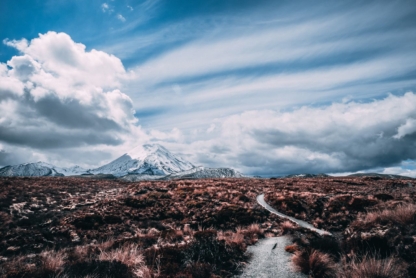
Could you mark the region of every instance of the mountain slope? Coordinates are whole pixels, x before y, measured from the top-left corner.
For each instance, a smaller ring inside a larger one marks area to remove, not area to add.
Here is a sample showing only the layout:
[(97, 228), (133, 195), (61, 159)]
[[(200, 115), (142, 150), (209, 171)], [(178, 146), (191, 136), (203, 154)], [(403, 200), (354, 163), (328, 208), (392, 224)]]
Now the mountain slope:
[(190, 169), (190, 170), (172, 174), (165, 177), (164, 179), (188, 179), (209, 178), (240, 178), (244, 176), (236, 170), (228, 168), (212, 168), (200, 167), (196, 167), (192, 169)]
[(323, 173), (317, 174), (304, 173), (302, 174), (294, 174), (285, 176), (285, 178), (316, 178), (329, 177), (329, 175)]
[(53, 165), (47, 163), (41, 162), (38, 162), (34, 163), (28, 163), (10, 166), (6, 166), (0, 169), (0, 176), (63, 176), (63, 174), (58, 172)]
[(69, 176), (80, 175), (88, 173), (88, 170), (85, 169), (79, 166), (75, 166), (71, 167), (65, 168), (58, 167), (54, 167), (54, 168), (57, 172), (62, 174), (65, 176)]
[(371, 173), (354, 173), (356, 174), (347, 175), (350, 177), (368, 177), (377, 178), (394, 179), (413, 179), (413, 178), (405, 176), (399, 175), (389, 174)]
[(115, 176), (123, 176), (129, 174), (154, 175), (165, 176), (174, 173), (185, 171), (194, 168), (194, 165), (187, 161), (173, 154), (159, 144), (145, 144), (147, 145), (137, 147), (124, 155), (109, 163), (96, 169), (90, 170), (91, 173), (96, 174), (100, 173), (107, 174), (112, 174)]

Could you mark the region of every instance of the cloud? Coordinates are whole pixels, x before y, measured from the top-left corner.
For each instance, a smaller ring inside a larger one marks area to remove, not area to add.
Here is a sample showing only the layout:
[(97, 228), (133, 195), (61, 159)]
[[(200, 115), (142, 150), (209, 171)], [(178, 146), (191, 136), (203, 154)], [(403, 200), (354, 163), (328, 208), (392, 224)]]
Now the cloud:
[[(183, 129), (197, 129), (210, 124), (216, 117), (236, 114), (247, 110), (286, 109), (311, 104), (328, 103), (348, 98), (357, 100), (383, 96), (388, 92), (401, 93), (415, 88), (416, 83), (413, 72), (416, 68), (416, 41), (412, 35), (414, 22), (405, 21), (414, 11), (414, 7), (392, 4), (386, 6), (373, 3), (363, 5), (328, 6), (320, 4), (305, 8), (298, 5), (284, 5), (278, 9), (268, 4), (233, 16), (204, 13), (197, 17), (187, 17), (162, 26), (153, 31), (125, 36), (106, 49), (132, 64), (135, 77), (125, 88), (135, 103), (137, 110), (149, 110), (151, 106), (156, 111), (166, 111), (147, 118), (147, 123), (168, 130), (174, 126)], [(180, 98), (174, 96), (171, 89), (180, 88)], [(399, 27), (406, 22), (406, 28)], [(134, 25), (132, 19), (128, 25)]]
[(416, 119), (407, 119), (405, 123), (403, 125), (399, 126), (397, 134), (394, 136), (393, 137), (397, 139), (400, 139), (407, 135), (410, 135), (416, 132)]
[(109, 9), (109, 5), (107, 3), (103, 3), (101, 6), (101, 8), (104, 13), (108, 11)]
[(215, 125), (220, 128), (212, 131), (213, 135), (206, 139), (207, 134), (201, 135), (200, 139), (188, 145), (191, 153), (195, 152), (194, 161), (211, 166), (219, 165), (237, 168), (246, 173), (268, 175), (280, 175), (292, 173), (307, 172), (317, 173), (322, 172), (351, 172), (379, 167), (393, 167), (398, 165), (403, 161), (416, 158), (416, 150), (415, 146), (416, 130), (413, 125), (416, 114), (416, 94), (410, 92), (400, 96), (390, 95), (386, 98), (365, 103), (356, 102), (336, 103), (322, 107), (305, 106), (291, 111), (265, 110), (254, 110), (219, 119)]
[(118, 19), (123, 22), (127, 21), (126, 20), (123, 16), (124, 15), (118, 14), (117, 16), (117, 20)]
[(119, 90), (120, 84), (128, 76), (120, 60), (114, 56), (94, 49), (86, 51), (85, 45), (75, 42), (65, 33), (48, 32), (30, 41), (4, 41), (7, 45), (17, 48), (21, 53), (17, 56), (12, 57), (6, 64), (0, 62), (0, 108), (2, 112), (0, 116), (0, 141), (5, 149), (22, 149), (43, 150), (42, 153), (60, 152), (64, 149), (71, 149), (75, 153), (82, 148), (93, 148), (100, 145), (103, 150), (108, 146), (119, 146), (128, 143), (131, 138), (141, 138), (145, 135), (137, 124), (131, 99)]

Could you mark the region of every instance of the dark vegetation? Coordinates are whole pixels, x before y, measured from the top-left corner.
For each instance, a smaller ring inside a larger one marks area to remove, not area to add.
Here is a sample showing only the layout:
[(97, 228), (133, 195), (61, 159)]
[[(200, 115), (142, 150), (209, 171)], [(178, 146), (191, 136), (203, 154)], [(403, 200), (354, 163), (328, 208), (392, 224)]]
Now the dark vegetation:
[[(255, 243), (264, 236), (275, 236), (288, 233), (293, 235), (293, 245), (287, 246), (286, 251), (293, 253), (293, 260), (298, 270), (306, 273), (313, 277), (416, 277), (416, 229), (415, 224), (416, 202), (416, 191), (411, 180), (376, 179), (363, 177), (335, 178), (235, 179), (220, 179), (126, 182), (118, 180), (103, 180), (57, 177), (53, 178), (0, 178), (0, 277), (231, 277), (240, 271), (249, 258), (245, 252), (247, 246)], [(278, 210), (311, 223), (318, 227), (332, 232), (336, 236), (323, 238), (270, 214), (256, 203), (256, 195), (266, 192), (266, 200)]]
[(286, 232), (294, 234), (294, 245), (286, 246), (286, 251), (293, 253), (293, 261), (297, 269), (313, 277), (416, 277), (416, 191), (414, 180), (385, 179), (378, 177), (351, 177), (349, 178), (331, 178), (315, 179), (277, 180), (275, 190), (266, 194), (265, 198), (268, 203), (279, 211), (311, 223), (317, 228), (324, 229), (332, 233), (334, 237), (321, 237), (285, 222), (281, 225)]

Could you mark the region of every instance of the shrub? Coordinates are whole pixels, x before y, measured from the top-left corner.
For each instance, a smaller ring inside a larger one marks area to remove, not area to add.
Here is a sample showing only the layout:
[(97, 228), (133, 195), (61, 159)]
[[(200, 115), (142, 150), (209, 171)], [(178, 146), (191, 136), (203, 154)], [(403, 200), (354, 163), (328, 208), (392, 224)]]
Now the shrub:
[(77, 262), (73, 264), (66, 267), (64, 274), (70, 277), (84, 277), (88, 276), (93, 277), (118, 278), (134, 278), (133, 274), (126, 265), (118, 261), (103, 261), (94, 260), (90, 261)]
[(312, 277), (320, 277), (325, 278), (336, 277), (337, 271), (337, 264), (333, 260), (330, 255), (318, 251), (316, 250), (311, 249), (307, 250), (296, 251), (292, 258), (292, 262), (294, 263), (296, 270), (306, 274), (312, 274)]
[(388, 222), (392, 222), (400, 225), (404, 225), (411, 224), (415, 220), (416, 212), (416, 204), (402, 204), (393, 209), (388, 209), (377, 211), (367, 213), (363, 219), (358, 223), (353, 223), (356, 225), (364, 224), (365, 225), (372, 225), (376, 223), (384, 224)]
[(281, 222), (280, 228), (282, 229), (282, 233), (285, 234), (290, 231), (295, 229), (296, 227), (293, 223), (287, 220), (282, 223)]
[(127, 266), (133, 268), (138, 268), (144, 264), (144, 259), (142, 254), (139, 250), (137, 244), (127, 244), (119, 248), (107, 251), (102, 251), (97, 258), (101, 261), (118, 261)]
[(340, 278), (360, 278), (364, 277), (369, 278), (389, 278), (396, 277), (394, 278), (406, 277), (403, 267), (400, 265), (396, 259), (392, 257), (385, 259), (378, 260), (373, 256), (367, 254), (360, 260), (354, 257), (348, 265), (344, 265), (344, 272), (340, 276)]
[(310, 242), (310, 246), (311, 248), (327, 254), (330, 254), (334, 259), (338, 260), (340, 259), (340, 255), (342, 251), (340, 246), (338, 242), (334, 237), (330, 236), (325, 236), (323, 237), (316, 237), (311, 239)]
[(289, 245), (285, 247), (285, 251), (289, 253), (296, 253), (294, 252), (299, 251), (299, 247), (295, 244), (291, 245)]
[(58, 252), (54, 251), (42, 251), (44, 252), (40, 253), (40, 257), (42, 258), (42, 267), (46, 270), (52, 272), (56, 272), (54, 273), (61, 271), (64, 265), (67, 255), (62, 251)]

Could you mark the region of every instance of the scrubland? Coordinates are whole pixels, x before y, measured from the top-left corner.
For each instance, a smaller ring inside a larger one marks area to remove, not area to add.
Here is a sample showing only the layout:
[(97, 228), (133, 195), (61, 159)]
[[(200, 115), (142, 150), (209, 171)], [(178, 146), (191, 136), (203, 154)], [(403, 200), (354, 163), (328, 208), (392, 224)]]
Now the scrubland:
[[(293, 253), (293, 262), (296, 269), (314, 277), (416, 277), (416, 190), (411, 180), (394, 180), (359, 177), (331, 178), (239, 179), (219, 179), (125, 182), (117, 180), (99, 180), (64, 177), (54, 178), (0, 178), (0, 277), (231, 277), (239, 273), (250, 259), (245, 248), (264, 237), (291, 234), (294, 243), (286, 247), (286, 251)], [(329, 230), (334, 237), (321, 237), (269, 213), (256, 203), (256, 196), (265, 192), (266, 201), (279, 211), (311, 223), (318, 228)]]

